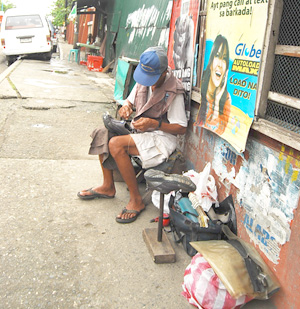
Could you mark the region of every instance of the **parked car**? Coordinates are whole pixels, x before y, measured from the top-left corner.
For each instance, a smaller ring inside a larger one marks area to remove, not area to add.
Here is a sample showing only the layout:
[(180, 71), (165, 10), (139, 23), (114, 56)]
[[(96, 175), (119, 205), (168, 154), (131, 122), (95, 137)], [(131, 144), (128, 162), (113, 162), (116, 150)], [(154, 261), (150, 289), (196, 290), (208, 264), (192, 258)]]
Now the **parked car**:
[(52, 20), (47, 19), (47, 21), (48, 21), (51, 33), (52, 48), (52, 52), (55, 53), (57, 52), (58, 42), (57, 35), (57, 31), (53, 25), (51, 21)]
[(3, 51), (6, 56), (8, 64), (9, 65), (16, 60), (18, 56), (39, 54), (43, 55), (44, 59), (50, 60), (52, 48), (51, 33), (46, 17), (40, 13), (32, 12), (25, 12), (24, 10), (10, 9), (5, 12), (3, 19), (0, 36), (1, 38), (1, 44)]

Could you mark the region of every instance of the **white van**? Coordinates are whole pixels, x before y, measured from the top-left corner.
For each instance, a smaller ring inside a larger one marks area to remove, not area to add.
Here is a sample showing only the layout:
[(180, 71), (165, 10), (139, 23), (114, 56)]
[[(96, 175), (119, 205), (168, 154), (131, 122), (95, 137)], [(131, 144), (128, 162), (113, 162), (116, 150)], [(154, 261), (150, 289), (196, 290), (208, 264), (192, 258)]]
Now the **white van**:
[(10, 9), (5, 12), (2, 23), (0, 36), (1, 40), (1, 46), (3, 51), (6, 56), (9, 65), (16, 60), (18, 56), (37, 54), (42, 54), (46, 60), (50, 60), (52, 47), (51, 39), (51, 35), (48, 23), (45, 16), (39, 13), (27, 12), (23, 10), (14, 9)]

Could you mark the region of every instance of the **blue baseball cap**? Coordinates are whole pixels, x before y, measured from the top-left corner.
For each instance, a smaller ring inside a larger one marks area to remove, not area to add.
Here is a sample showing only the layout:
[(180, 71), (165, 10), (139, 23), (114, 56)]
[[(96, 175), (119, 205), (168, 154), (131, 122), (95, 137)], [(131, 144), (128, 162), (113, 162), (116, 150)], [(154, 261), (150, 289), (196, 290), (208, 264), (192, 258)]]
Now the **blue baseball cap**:
[(168, 68), (168, 59), (166, 53), (162, 47), (156, 46), (158, 47), (151, 47), (146, 50), (142, 53), (140, 57), (140, 61), (134, 72), (133, 76), (135, 81), (140, 84), (146, 86), (151, 86), (155, 84), (158, 80), (163, 72)]

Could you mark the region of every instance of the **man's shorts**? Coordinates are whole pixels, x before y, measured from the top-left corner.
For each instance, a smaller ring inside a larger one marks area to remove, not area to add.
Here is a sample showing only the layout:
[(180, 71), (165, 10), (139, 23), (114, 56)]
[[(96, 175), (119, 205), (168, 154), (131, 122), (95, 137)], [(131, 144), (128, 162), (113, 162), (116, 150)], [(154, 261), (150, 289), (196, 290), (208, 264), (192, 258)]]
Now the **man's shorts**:
[(139, 152), (139, 157), (142, 162), (142, 167), (146, 169), (156, 166), (163, 162), (167, 160), (171, 154), (175, 151), (177, 143), (177, 137), (174, 135), (160, 131), (155, 131), (151, 132), (145, 132), (141, 133), (131, 134), (131, 136), (134, 141)]

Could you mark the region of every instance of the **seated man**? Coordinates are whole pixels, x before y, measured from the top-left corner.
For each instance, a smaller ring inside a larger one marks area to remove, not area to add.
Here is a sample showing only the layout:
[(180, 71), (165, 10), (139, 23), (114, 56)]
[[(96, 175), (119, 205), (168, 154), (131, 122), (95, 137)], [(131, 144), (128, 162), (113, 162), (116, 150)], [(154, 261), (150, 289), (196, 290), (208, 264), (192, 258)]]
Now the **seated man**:
[(166, 160), (176, 148), (176, 134), (185, 134), (187, 125), (184, 102), (184, 89), (181, 83), (172, 73), (168, 65), (167, 55), (161, 47), (150, 47), (142, 55), (133, 76), (137, 83), (119, 111), (119, 115), (127, 120), (133, 112), (133, 105), (136, 109), (135, 116), (131, 124), (137, 133), (119, 136), (113, 136), (104, 128), (96, 129), (92, 134), (92, 141), (89, 154), (99, 155), (100, 163), (103, 174), (103, 184), (95, 188), (81, 191), (77, 194), (81, 199), (106, 198), (114, 198), (116, 191), (113, 176), (113, 170), (115, 163), (128, 187), (130, 199), (127, 205), (115, 219), (120, 223), (129, 223), (135, 221), (138, 216), (145, 208), (139, 191), (134, 169), (130, 156), (140, 156), (143, 168), (148, 168), (156, 166)]

